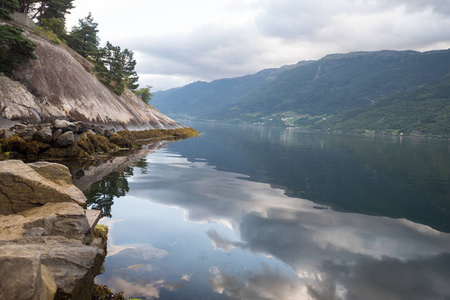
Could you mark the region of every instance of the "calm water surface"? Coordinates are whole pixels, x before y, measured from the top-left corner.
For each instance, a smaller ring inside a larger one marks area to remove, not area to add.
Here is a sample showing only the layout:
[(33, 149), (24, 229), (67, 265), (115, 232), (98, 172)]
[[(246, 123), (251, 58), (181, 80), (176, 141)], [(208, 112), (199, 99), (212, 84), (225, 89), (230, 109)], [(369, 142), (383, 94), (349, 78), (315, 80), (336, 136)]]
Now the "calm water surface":
[(200, 137), (177, 142), (144, 157), (132, 165), (110, 174), (85, 191), (93, 205), (112, 217), (101, 220), (110, 227), (105, 273), (96, 279), (98, 283), (107, 284), (112, 290), (123, 291), (127, 297), (145, 299), (419, 299), (450, 299), (450, 143), (445, 141), (392, 137), (336, 135), (269, 128), (196, 125), (192, 126), (205, 133)]

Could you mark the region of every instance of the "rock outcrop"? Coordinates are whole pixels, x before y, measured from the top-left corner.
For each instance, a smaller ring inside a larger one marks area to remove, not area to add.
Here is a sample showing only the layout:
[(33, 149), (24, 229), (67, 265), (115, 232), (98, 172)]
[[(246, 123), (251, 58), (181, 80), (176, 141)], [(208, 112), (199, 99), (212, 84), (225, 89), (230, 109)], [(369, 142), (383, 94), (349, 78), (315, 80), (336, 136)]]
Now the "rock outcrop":
[(0, 218), (0, 299), (34, 299), (91, 299), (93, 289), (94, 277), (100, 273), (105, 255), (105, 241), (93, 236), (93, 228), (100, 217), (98, 211), (85, 210), (81, 207), (86, 201), (84, 195), (72, 184), (68, 168), (59, 164), (43, 162), (25, 164), (21, 161), (2, 161), (0, 165), (0, 205), (3, 209)]
[(34, 207), (38, 207), (50, 202), (73, 202), (83, 206), (86, 202), (86, 198), (80, 190), (73, 186), (68, 168), (62, 165), (42, 162), (38, 162), (33, 164), (26, 164), (19, 160), (11, 160), (9, 161), (0, 161), (0, 214), (10, 214), (20, 212)]
[(93, 68), (92, 64), (76, 53), (65, 45), (57, 45), (24, 26), (24, 31), (23, 35), (34, 42), (36, 46), (35, 53), (38, 59), (25, 61), (13, 74), (16, 81), (4, 76), (0, 76), (0, 126), (4, 123), (11, 127), (10, 121), (29, 122), (34, 123), (51, 122), (56, 119), (66, 119), (72, 121), (81, 121), (96, 124), (100, 124), (120, 130), (125, 129), (169, 129), (181, 127), (178, 123), (167, 117), (152, 106), (145, 103), (127, 89), (120, 97), (113, 93), (87, 71)]

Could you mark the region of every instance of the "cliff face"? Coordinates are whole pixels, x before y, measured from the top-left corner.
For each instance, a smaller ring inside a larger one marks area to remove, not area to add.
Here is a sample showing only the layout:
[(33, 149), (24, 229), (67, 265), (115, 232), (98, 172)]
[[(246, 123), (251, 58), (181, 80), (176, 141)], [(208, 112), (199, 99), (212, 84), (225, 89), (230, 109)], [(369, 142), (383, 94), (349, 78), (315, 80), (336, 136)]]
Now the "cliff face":
[(26, 61), (13, 74), (18, 81), (14, 81), (4, 76), (0, 76), (0, 120), (0, 126), (6, 127), (12, 124), (7, 120), (20, 121), (27, 121), (33, 123), (50, 122), (56, 119), (67, 119), (71, 121), (81, 121), (113, 127), (117, 129), (134, 129), (173, 128), (181, 127), (178, 123), (162, 114), (152, 106), (146, 104), (131, 92), (127, 90), (120, 97), (113, 93), (101, 83), (90, 73), (85, 70), (89, 68), (89, 62), (66, 47), (57, 45), (38, 35), (29, 29), (23, 28), (25, 31), (23, 35), (33, 41), (37, 46), (35, 52), (38, 59)]

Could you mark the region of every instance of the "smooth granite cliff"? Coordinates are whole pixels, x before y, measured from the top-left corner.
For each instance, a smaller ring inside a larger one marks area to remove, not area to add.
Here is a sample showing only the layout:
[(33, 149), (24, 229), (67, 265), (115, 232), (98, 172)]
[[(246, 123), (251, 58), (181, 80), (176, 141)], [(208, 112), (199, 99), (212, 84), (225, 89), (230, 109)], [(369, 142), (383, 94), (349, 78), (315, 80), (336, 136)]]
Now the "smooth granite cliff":
[(65, 119), (71, 121), (81, 121), (114, 128), (118, 130), (127, 129), (131, 130), (140, 129), (168, 129), (181, 127), (178, 123), (167, 117), (152, 106), (145, 103), (133, 93), (127, 89), (121, 96), (117, 96), (96, 79), (92, 72), (94, 66), (88, 61), (63, 44), (58, 45), (37, 34), (31, 29), (15, 24), (25, 30), (22, 34), (36, 44), (35, 54), (39, 59), (25, 61), (13, 74), (13, 79), (0, 75), (0, 128), (10, 128), (16, 122), (27, 122), (34, 123), (51, 122), (56, 119)]

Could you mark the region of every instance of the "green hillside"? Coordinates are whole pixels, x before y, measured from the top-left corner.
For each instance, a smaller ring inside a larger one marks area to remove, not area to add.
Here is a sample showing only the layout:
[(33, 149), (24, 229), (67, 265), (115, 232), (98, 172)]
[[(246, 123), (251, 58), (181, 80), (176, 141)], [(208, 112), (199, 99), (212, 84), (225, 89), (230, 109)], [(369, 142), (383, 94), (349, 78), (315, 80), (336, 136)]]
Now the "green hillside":
[(310, 128), (319, 129), (326, 129), (359, 132), (373, 131), (378, 133), (407, 134), (450, 135), (450, 76), (438, 83), (429, 85), (415, 90), (390, 97), (375, 104), (359, 110), (355, 110), (329, 118), (316, 123)]
[(175, 117), (182, 115), (199, 120), (212, 120), (221, 122), (303, 127), (309, 129), (323, 129), (353, 131), (361, 132), (366, 130), (411, 133), (417, 131), (427, 134), (449, 135), (446, 119), (449, 110), (448, 83), (446, 77), (450, 71), (450, 50), (432, 51), (422, 53), (413, 51), (387, 51), (359, 52), (329, 55), (319, 60), (303, 62), (278, 69), (265, 70), (255, 74), (237, 78), (217, 80), (210, 83), (200, 82), (168, 91), (155, 93), (154, 105), (163, 112)]

